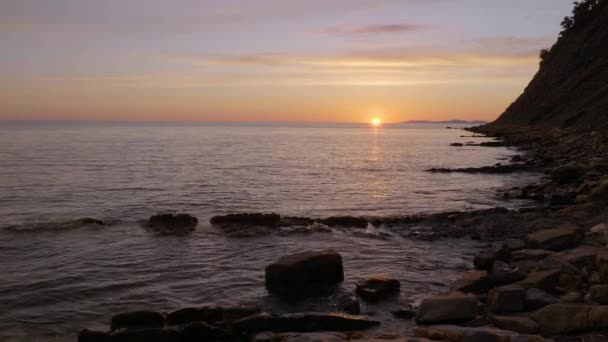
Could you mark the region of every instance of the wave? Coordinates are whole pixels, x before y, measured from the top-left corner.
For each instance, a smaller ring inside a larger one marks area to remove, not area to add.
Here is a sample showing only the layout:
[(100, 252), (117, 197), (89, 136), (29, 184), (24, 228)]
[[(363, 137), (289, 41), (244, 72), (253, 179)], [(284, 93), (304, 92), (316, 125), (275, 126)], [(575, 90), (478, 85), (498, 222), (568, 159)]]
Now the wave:
[(8, 231), (17, 232), (40, 231), (56, 231), (71, 230), (83, 228), (99, 228), (111, 226), (121, 223), (121, 220), (104, 220), (88, 217), (72, 220), (54, 221), (45, 222), (14, 225), (7, 226), (0, 228), (1, 230)]

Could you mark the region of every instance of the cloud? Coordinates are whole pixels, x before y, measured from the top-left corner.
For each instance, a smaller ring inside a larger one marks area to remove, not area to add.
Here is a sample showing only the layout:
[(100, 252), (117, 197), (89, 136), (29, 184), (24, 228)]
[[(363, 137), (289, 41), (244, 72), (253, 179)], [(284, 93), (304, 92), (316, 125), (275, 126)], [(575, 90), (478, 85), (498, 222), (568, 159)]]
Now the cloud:
[(348, 26), (344, 25), (328, 27), (322, 31), (323, 33), (333, 35), (351, 36), (383, 34), (389, 34), (409, 32), (418, 31), (426, 28), (425, 26), (406, 23), (397, 23), (393, 24), (378, 24), (374, 25), (352, 26)]

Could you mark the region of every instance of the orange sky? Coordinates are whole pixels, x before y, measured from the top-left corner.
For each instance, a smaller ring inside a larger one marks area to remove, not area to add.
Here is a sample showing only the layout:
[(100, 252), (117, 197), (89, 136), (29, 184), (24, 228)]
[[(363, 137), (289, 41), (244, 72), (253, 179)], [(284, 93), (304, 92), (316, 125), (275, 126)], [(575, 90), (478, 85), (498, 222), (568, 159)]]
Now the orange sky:
[(167, 0), (99, 1), (80, 1), (60, 0), (42, 3), (31, 0), (9, 0), (0, 15), (0, 39), (3, 43), (0, 67), (0, 119), (157, 120), (357, 122), (366, 122), (376, 115), (388, 123), (417, 119), (494, 119), (519, 95), (538, 68), (538, 51), (553, 44), (559, 30), (560, 18), (569, 13), (570, 0), (513, 1), (508, 3), (476, 0), (463, 0), (456, 4), (442, 0), (424, 1), (311, 0), (305, 3), (293, 1), (238, 1), (182, 0), (179, 7)]

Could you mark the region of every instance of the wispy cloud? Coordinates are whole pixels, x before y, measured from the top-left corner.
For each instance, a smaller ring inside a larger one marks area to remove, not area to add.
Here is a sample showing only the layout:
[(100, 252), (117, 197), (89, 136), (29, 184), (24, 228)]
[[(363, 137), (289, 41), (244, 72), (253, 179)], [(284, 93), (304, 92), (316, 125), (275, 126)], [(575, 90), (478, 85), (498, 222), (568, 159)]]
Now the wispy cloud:
[(322, 30), (323, 33), (332, 35), (355, 36), (364, 35), (387, 34), (410, 32), (422, 30), (426, 28), (425, 26), (407, 23), (394, 23), (390, 24), (378, 24), (355, 26), (342, 25), (329, 27)]

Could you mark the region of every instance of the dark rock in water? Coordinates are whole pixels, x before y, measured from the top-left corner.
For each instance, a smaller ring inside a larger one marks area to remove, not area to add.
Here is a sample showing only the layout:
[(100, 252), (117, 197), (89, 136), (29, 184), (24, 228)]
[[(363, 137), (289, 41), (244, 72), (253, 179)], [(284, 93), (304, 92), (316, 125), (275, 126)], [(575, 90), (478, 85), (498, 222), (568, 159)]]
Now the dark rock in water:
[(450, 146), (459, 147), (465, 146), (461, 143), (451, 143)]
[(357, 315), (361, 314), (360, 303), (354, 294), (344, 290), (342, 290), (337, 293), (336, 298), (336, 305), (339, 311), (344, 312), (350, 314)]
[(483, 251), (474, 257), (474, 264), (477, 269), (483, 270), (490, 271), (495, 261), (508, 261), (511, 256), (511, 250), (506, 246), (503, 245), (495, 247)]
[(347, 216), (333, 216), (319, 220), (319, 222), (326, 225), (330, 227), (345, 227), (366, 228), (369, 222), (366, 218)]
[(479, 146), (484, 147), (501, 147), (505, 146), (505, 144), (504, 142), (496, 141), (490, 141), (486, 142), (481, 142), (479, 145)]
[(474, 295), (466, 295), (462, 293), (451, 293), (446, 295), (439, 295), (423, 299), (417, 312), (416, 317), (416, 321), (421, 324), (434, 324), (446, 322), (462, 322), (470, 320), (476, 317), (478, 312), (477, 299)]
[(111, 322), (111, 330), (114, 331), (120, 329), (132, 329), (155, 328), (162, 328), (165, 324), (165, 317), (160, 313), (152, 311), (136, 311), (119, 314), (112, 317)]
[(118, 332), (112, 335), (112, 342), (179, 342), (183, 341), (182, 336), (180, 332), (174, 330), (156, 329), (140, 329), (138, 330), (127, 330)]
[(212, 324), (223, 320), (223, 312), (221, 307), (203, 307), (199, 308), (185, 308), (174, 311), (168, 314), (166, 318), (166, 323), (169, 325), (182, 325), (195, 322), (203, 322)]
[(559, 166), (552, 170), (551, 175), (552, 180), (558, 184), (565, 184), (579, 182), (584, 175), (585, 172), (583, 168), (577, 165), (569, 164), (570, 165)]
[(226, 323), (230, 323), (247, 317), (252, 316), (261, 312), (261, 308), (257, 305), (237, 305), (239, 306), (224, 307), (222, 308), (223, 316), (223, 321)]
[(278, 315), (261, 314), (243, 319), (234, 323), (234, 330), (240, 332), (259, 332), (263, 331), (280, 332), (308, 332), (331, 331), (353, 331), (369, 329), (380, 324), (379, 322), (368, 319), (362, 316), (351, 315), (335, 313), (300, 313), (302, 314)]
[(335, 289), (344, 279), (344, 273), (341, 255), (334, 251), (328, 250), (323, 251), (305, 252), (289, 255), (281, 258), (276, 262), (266, 267), (265, 274), (265, 284), (269, 293), (275, 294), (283, 297), (294, 298), (300, 298), (314, 296), (322, 296), (331, 294)]
[(230, 334), (225, 330), (221, 329), (211, 325), (204, 322), (198, 322), (192, 323), (184, 327), (183, 332), (183, 342), (193, 342), (202, 341), (217, 340), (225, 338)]
[(478, 167), (458, 168), (433, 168), (426, 170), (427, 172), (438, 173), (463, 173), (486, 174), (503, 174), (510, 173), (519, 172), (527, 170), (527, 166), (519, 164), (511, 164), (507, 165), (499, 165)]
[(215, 216), (210, 219), (210, 223), (214, 225), (222, 227), (225, 226), (232, 226), (236, 225), (253, 226), (274, 227), (278, 227), (281, 222), (281, 215), (274, 213), (269, 214), (255, 213), (244, 213), (242, 214), (232, 214), (220, 216)]
[(553, 193), (549, 195), (548, 201), (549, 205), (555, 206), (560, 205), (570, 205), (575, 203), (576, 199), (576, 194), (574, 193)]
[(106, 224), (105, 223), (103, 220), (92, 218), (81, 218), (74, 221), (74, 224), (79, 226), (88, 225), (98, 225), (102, 226)]
[(511, 158), (511, 162), (521, 162), (523, 158), (522, 157), (521, 155), (516, 155)]
[(401, 309), (393, 311), (392, 312), (392, 313), (395, 317), (407, 320), (414, 318), (416, 314), (416, 311), (410, 308), (408, 309)]
[(93, 331), (94, 330), (84, 329), (79, 333), (77, 342), (112, 342), (111, 335), (105, 332)]
[(362, 298), (368, 301), (376, 301), (384, 299), (399, 292), (400, 290), (400, 284), (399, 280), (382, 275), (377, 275), (356, 284), (356, 293)]
[(189, 233), (195, 230), (195, 229), (198, 224), (198, 219), (192, 215), (186, 214), (161, 214), (150, 217), (144, 225), (146, 228), (162, 234), (180, 234)]
[(505, 312), (520, 312), (524, 310), (525, 306), (525, 290), (521, 286), (511, 285), (504, 286), (493, 289), (488, 293), (488, 306), (492, 312), (498, 313)]

